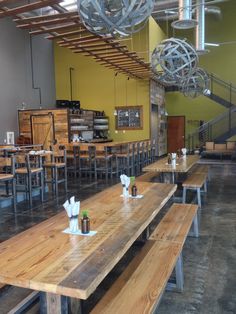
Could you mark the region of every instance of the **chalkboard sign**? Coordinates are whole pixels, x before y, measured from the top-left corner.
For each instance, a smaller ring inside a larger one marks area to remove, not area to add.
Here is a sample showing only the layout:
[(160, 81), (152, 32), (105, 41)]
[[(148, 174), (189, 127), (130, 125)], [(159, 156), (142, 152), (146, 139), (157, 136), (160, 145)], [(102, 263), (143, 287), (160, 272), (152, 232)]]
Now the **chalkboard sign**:
[(118, 130), (120, 129), (125, 130), (129, 129), (131, 130), (138, 129), (142, 129), (143, 127), (143, 117), (142, 106), (125, 106), (121, 107), (117, 107), (115, 108), (117, 112), (116, 119), (116, 129)]

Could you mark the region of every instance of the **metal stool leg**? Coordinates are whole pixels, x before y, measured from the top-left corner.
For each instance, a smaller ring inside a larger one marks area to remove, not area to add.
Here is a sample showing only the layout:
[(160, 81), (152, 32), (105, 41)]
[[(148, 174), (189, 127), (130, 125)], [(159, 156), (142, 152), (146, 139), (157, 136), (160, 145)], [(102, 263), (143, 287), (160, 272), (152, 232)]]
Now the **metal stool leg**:
[(41, 197), (41, 202), (45, 201), (44, 200), (44, 178), (43, 171), (41, 171), (40, 174), (40, 183), (41, 189), (40, 193)]
[(28, 188), (27, 186), (28, 190), (29, 200), (30, 207), (32, 207), (32, 177), (30, 172), (28, 175)]
[(55, 192), (57, 198), (58, 196), (58, 169), (57, 171), (56, 167), (52, 168), (54, 169), (54, 176), (55, 188)]
[(13, 202), (14, 211), (16, 212), (17, 195), (16, 190), (16, 180), (15, 177), (12, 181), (12, 188)]
[(186, 187), (183, 187), (183, 194), (182, 203), (186, 203)]

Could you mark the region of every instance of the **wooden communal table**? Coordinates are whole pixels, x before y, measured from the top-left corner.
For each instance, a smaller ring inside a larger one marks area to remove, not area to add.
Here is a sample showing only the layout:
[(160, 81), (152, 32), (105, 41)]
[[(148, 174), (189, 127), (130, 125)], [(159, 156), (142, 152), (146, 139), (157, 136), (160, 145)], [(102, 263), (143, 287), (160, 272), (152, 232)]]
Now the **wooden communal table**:
[(68, 226), (68, 218), (64, 211), (57, 215), (0, 244), (0, 282), (6, 284), (22, 287), (44, 292), (42, 309), (47, 308), (47, 313), (62, 313), (67, 306), (67, 297), (82, 299), (87, 299), (96, 289), (101, 282), (119, 261), (131, 246), (148, 226), (164, 205), (169, 200), (176, 190), (176, 185), (171, 184), (153, 183), (142, 182), (138, 184), (138, 192), (145, 196), (141, 199), (124, 199), (120, 196), (122, 189), (120, 184), (111, 187), (82, 202), (81, 203), (81, 210), (88, 209), (91, 220), (91, 229), (96, 230), (97, 234), (91, 237), (73, 235), (69, 235), (61, 232)]
[(191, 169), (193, 165), (197, 163), (199, 159), (199, 155), (187, 155), (186, 158), (181, 157), (176, 159), (176, 166), (174, 167), (170, 164), (168, 164), (168, 160), (167, 157), (161, 159), (143, 168), (144, 173), (145, 172), (160, 172), (164, 174), (171, 174), (171, 179), (173, 184), (175, 181), (175, 177), (177, 173), (186, 173)]

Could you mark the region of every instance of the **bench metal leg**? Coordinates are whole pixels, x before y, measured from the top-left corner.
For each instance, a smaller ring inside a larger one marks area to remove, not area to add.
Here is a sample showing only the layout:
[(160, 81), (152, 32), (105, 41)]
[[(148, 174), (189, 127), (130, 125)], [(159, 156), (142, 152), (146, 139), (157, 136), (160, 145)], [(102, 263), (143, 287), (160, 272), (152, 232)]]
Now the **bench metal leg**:
[(205, 181), (204, 186), (204, 192), (207, 192), (207, 181)]
[(200, 188), (197, 188), (197, 199), (199, 207), (200, 209), (201, 207), (201, 197)]
[(175, 268), (175, 282), (168, 282), (166, 288), (166, 290), (171, 291), (183, 292), (184, 282), (183, 267), (182, 252), (181, 252), (177, 260)]
[(186, 187), (183, 187), (183, 196), (182, 203), (186, 203)]
[(194, 216), (192, 227), (192, 231), (189, 232), (189, 236), (195, 237), (199, 237), (199, 228), (198, 217), (198, 213), (196, 213), (195, 218)]
[(179, 256), (175, 267), (176, 277), (176, 289), (181, 292), (183, 291), (184, 284), (183, 267), (182, 251)]

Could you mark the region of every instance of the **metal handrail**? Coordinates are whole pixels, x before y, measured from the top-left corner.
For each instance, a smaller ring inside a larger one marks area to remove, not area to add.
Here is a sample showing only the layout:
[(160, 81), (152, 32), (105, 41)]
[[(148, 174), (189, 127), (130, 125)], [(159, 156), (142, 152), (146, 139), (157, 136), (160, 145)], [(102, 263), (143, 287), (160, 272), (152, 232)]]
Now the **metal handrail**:
[(213, 125), (222, 120), (229, 115), (229, 110), (232, 114), (232, 112), (236, 112), (236, 107), (233, 107), (231, 108), (225, 112), (214, 118), (213, 119), (206, 122), (193, 132), (189, 135), (191, 136), (197, 134), (198, 134), (205, 129), (210, 125)]
[(236, 86), (234, 86), (231, 82), (227, 82), (221, 79), (216, 75), (212, 73), (211, 72), (209, 76), (212, 78), (213, 83), (214, 82), (216, 82), (223, 86), (225, 86), (229, 88), (230, 89), (231, 87), (231, 90), (236, 92)]

